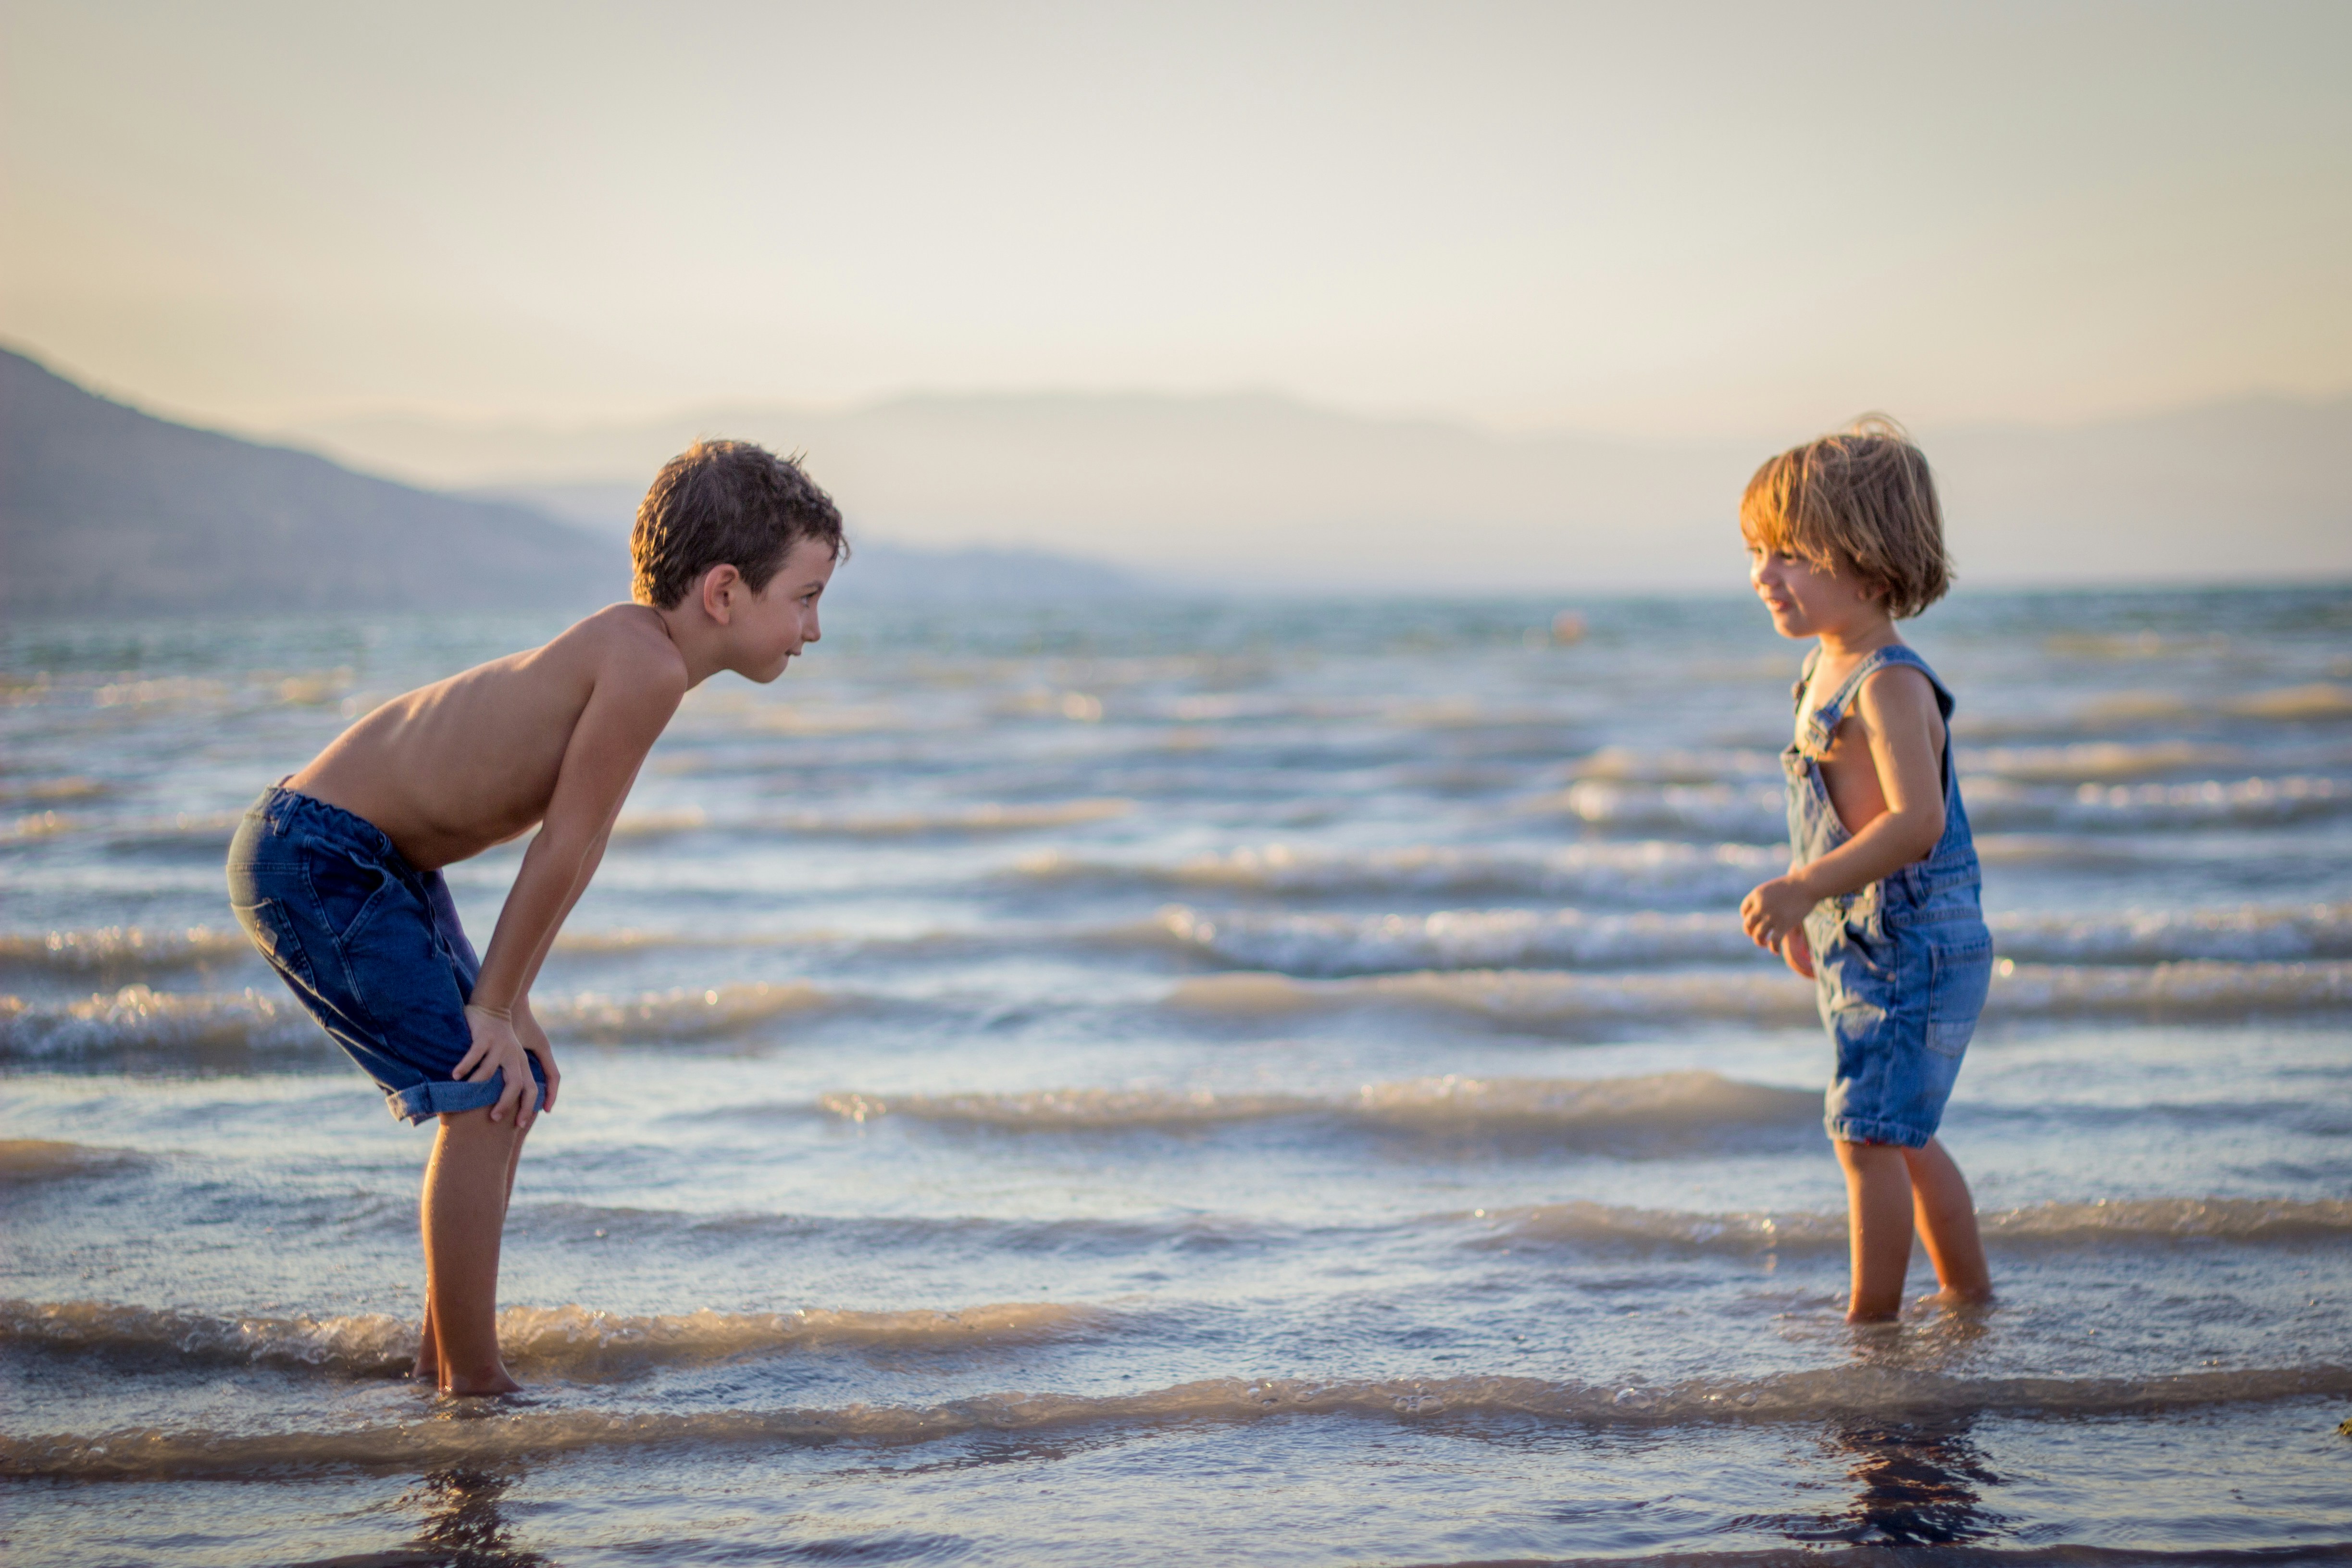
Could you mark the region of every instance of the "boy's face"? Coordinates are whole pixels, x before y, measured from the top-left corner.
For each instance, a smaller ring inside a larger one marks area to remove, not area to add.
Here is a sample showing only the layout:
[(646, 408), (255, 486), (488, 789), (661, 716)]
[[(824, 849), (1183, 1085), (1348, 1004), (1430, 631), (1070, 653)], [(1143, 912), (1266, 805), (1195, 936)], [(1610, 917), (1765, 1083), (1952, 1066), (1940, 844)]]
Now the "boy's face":
[(1751, 584), (1770, 614), (1776, 629), (1786, 638), (1851, 635), (1886, 618), (1876, 590), (1845, 572), (1830, 570), (1787, 552), (1769, 549), (1750, 539), (1748, 548)]
[(793, 657), (821, 638), (818, 602), (835, 570), (835, 559), (830, 545), (821, 541), (803, 540), (794, 545), (779, 571), (761, 592), (748, 595), (733, 628), (741, 661), (733, 667), (747, 678), (764, 684), (779, 678)]

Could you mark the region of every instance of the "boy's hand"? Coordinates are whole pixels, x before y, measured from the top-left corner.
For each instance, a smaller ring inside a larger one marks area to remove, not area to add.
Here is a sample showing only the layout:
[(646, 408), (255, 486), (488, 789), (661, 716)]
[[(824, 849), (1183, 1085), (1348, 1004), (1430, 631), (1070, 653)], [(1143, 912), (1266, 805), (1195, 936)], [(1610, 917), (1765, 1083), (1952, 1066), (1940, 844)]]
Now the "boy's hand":
[(540, 1094), (509, 1011), (468, 1004), (464, 1010), (473, 1037), (470, 1048), (453, 1071), (453, 1077), (462, 1081), (479, 1082), (503, 1072), (503, 1091), (489, 1113), (492, 1122), (503, 1121), (510, 1110), (535, 1115)]
[(1744, 899), (1740, 911), (1744, 931), (1759, 946), (1778, 953), (1792, 933), (1801, 938), (1802, 921), (1819, 900), (1795, 884), (1790, 877), (1780, 877), (1759, 885)]
[(551, 1111), (557, 1096), (560, 1075), (550, 1041), (534, 1016), (526, 995), (518, 999), (512, 1011), (512, 1019), (518, 1037), (525, 1051), (536, 1058), (545, 1079), (537, 1110), (525, 1115), (520, 1126), (527, 1130), (540, 1114)]
[(1814, 979), (1816, 973), (1807, 937), (1801, 924), (1790, 931), (1782, 942), (1780, 951), (1784, 961), (1794, 973), (1809, 981)]

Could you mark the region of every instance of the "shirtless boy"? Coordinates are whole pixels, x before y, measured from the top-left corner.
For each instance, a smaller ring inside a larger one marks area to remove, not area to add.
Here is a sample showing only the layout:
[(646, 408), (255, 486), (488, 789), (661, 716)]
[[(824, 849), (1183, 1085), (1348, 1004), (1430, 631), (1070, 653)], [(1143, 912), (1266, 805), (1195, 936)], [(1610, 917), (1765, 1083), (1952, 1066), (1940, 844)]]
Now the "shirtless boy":
[[(497, 1346), (496, 1290), (502, 1226), (524, 1137), (540, 1111), (553, 1110), (561, 1079), (546, 1036), (530, 1011), (530, 991), (562, 921), (590, 881), (640, 765), (688, 689), (722, 669), (769, 683), (819, 635), (818, 601), (845, 548), (835, 503), (795, 466), (746, 442), (702, 442), (670, 462), (654, 480), (634, 524), (634, 604), (606, 606), (545, 645), (471, 668), (379, 706), (248, 809), (231, 847), (227, 872), (232, 909), (257, 948), (331, 1036), (384, 1091), (395, 1119), (440, 1121), (420, 1202), (427, 1291), (415, 1375), (459, 1395), (515, 1392)], [(536, 829), (482, 959), (463, 932), (439, 869)]]

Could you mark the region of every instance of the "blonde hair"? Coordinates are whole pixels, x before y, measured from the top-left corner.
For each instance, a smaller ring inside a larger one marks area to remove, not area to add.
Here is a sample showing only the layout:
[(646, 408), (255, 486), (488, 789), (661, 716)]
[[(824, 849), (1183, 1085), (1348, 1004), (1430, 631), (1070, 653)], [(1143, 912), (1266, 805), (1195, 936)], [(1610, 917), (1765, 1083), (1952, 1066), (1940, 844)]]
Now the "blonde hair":
[(1928, 463), (1899, 423), (1883, 414), (1857, 418), (1846, 430), (1795, 447), (1763, 463), (1747, 486), (1740, 507), (1741, 533), (1753, 545), (1794, 555), (1830, 572), (1845, 572), (1878, 591), (1890, 616), (1899, 618), (1918, 615), (1947, 593), (1956, 574), (1944, 544), (1940, 509)]

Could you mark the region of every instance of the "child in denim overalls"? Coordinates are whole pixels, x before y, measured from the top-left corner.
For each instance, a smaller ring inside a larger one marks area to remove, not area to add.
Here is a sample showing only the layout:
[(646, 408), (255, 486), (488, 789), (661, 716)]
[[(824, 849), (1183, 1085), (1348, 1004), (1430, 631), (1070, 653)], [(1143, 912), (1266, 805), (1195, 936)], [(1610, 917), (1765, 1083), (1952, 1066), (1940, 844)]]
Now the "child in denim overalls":
[(1837, 1052), (1825, 1122), (1847, 1179), (1853, 1271), (1849, 1321), (1884, 1321), (1898, 1314), (1916, 1218), (1947, 1303), (1989, 1300), (1991, 1288), (1967, 1183), (1934, 1135), (1989, 986), (1993, 954), (1979, 907), (1979, 869), (1950, 757), (1951, 694), (1895, 631), (1895, 619), (1920, 613), (1949, 586), (1939, 509), (1926, 459), (1894, 422), (1875, 417), (1772, 458), (1750, 480), (1740, 508), (1752, 583), (1783, 637), (1818, 638), (1798, 683), (1796, 740), (1784, 754), (1793, 868), (1749, 892), (1740, 910), (1747, 933), (1816, 984), (1820, 1008)]

